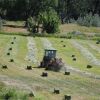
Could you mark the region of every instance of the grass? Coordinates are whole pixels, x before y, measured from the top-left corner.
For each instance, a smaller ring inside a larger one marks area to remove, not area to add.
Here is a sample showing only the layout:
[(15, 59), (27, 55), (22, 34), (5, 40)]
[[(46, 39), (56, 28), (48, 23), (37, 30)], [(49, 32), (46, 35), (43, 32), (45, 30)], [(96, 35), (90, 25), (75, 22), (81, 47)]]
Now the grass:
[[(99, 74), (100, 73), (99, 68), (99, 67), (94, 66), (93, 69), (87, 70), (86, 66), (91, 63), (82, 55), (80, 51), (73, 46), (70, 41), (72, 40), (66, 40), (66, 38), (62, 44), (61, 41), (63, 39), (59, 39), (51, 38), (48, 40), (52, 41), (53, 46), (56, 48), (57, 48), (58, 52), (58, 57), (59, 57), (63, 58), (65, 63), (68, 65), (74, 66), (75, 67), (83, 71), (92, 72), (94, 74)], [(77, 60), (75, 61), (73, 61), (71, 56), (73, 55), (76, 55)], [(66, 47), (63, 47), (63, 45), (66, 45)], [(82, 40), (77, 40), (80, 41)], [(84, 41), (86, 41), (85, 39)]]
[(99, 53), (100, 53), (100, 52), (98, 52), (99, 51), (95, 49), (97, 48), (93, 47), (95, 48), (91, 48), (88, 43), (90, 43), (92, 46), (92, 42), (93, 44), (95, 46), (98, 48), (98, 46), (96, 46), (97, 45), (95, 44), (94, 44), (95, 42), (96, 43), (94, 40), (94, 43), (93, 42), (91, 41), (87, 40), (89, 41), (80, 40), (82, 41), (79, 41), (79, 43), (89, 50), (96, 58), (100, 59)]
[(6, 25), (10, 25), (19, 26), (24, 26), (25, 22), (26, 21), (6, 21)]
[(62, 33), (67, 33), (65, 32), (69, 33), (67, 32), (79, 31), (85, 33), (100, 33), (100, 28), (98, 27), (90, 27), (80, 26), (76, 24), (64, 24), (66, 25), (62, 25), (60, 26), (61, 32)]
[(17, 52), (16, 59), (17, 59), (19, 63), (23, 63), (24, 64), (28, 63), (25, 59), (26, 56), (28, 51), (27, 46), (27, 41), (26, 37), (18, 36), (17, 38), (18, 42), (17, 45), (18, 43), (16, 50), (17, 48)]
[(37, 37), (33, 39), (36, 41), (36, 45), (38, 52), (37, 50), (37, 54), (38, 64), (40, 64), (40, 63), (43, 58), (43, 53), (44, 55), (43, 49), (44, 51), (43, 45), (40, 38)]
[[(46, 78), (41, 77), (42, 72), (46, 71), (44, 69), (36, 68), (35, 69), (36, 65), (33, 64), (24, 60), (25, 57), (27, 53), (27, 37), (21, 36), (14, 35), (12, 36), (0, 34), (0, 75), (5, 75), (9, 77), (6, 79), (14, 85), (11, 87), (16, 87), (16, 84), (18, 84), (17, 89), (23, 88), (24, 89), (26, 88), (25, 85), (26, 85), (32, 89), (34, 92), (35, 90), (36, 97), (31, 99), (34, 100), (62, 100), (66, 94), (71, 94), (73, 100), (98, 100), (100, 96), (100, 89), (99, 91), (100, 84), (100, 80), (98, 79), (91, 78), (81, 75), (77, 73), (71, 72), (71, 74), (70, 76), (66, 76), (65, 77), (64, 72), (58, 72), (60, 73), (49, 71), (48, 70), (48, 75), (50, 75)], [(64, 62), (65, 62), (70, 65), (75, 66), (75, 68), (77, 68), (83, 71), (85, 71), (97, 74), (98, 75), (100, 74), (99, 69), (99, 67), (94, 68), (89, 70), (87, 70), (85, 66), (89, 63), (88, 62), (80, 53), (77, 49), (75, 49), (73, 45), (71, 45), (70, 40), (68, 40), (64, 39), (63, 38), (64, 43), (59, 42), (63, 39), (61, 39), (55, 38), (48, 38), (52, 43), (54, 47), (58, 50), (57, 54), (58, 56), (63, 58)], [(44, 52), (44, 48), (40, 37), (34, 37), (36, 38), (32, 38), (35, 40), (38, 51), (37, 55), (38, 61), (39, 62), (42, 60)], [(11, 39), (15, 36), (17, 37), (15, 44), (13, 46), (12, 55), (9, 57), (13, 57), (15, 61), (14, 63), (11, 63), (8, 61), (9, 59), (10, 58), (5, 55), (10, 45), (11, 46), (10, 42), (13, 40)], [(61, 94), (57, 95), (53, 94), (54, 87), (55, 88), (60, 88)], [(25, 69), (25, 66), (29, 64), (32, 64), (34, 68), (30, 71)], [(73, 54), (74, 54), (77, 56), (77, 60), (80, 59), (79, 61), (73, 62), (71, 56)], [(2, 64), (6, 64), (8, 65), (8, 69), (7, 70), (1, 69)], [(65, 48), (61, 45), (66, 45), (66, 47)], [(76, 40), (80, 42), (82, 40)], [(96, 45), (93, 40), (92, 42)], [(86, 44), (88, 42), (87, 40)], [(5, 77), (4, 80), (6, 80)], [(17, 93), (20, 94), (20, 93), (21, 92)], [(24, 88), (23, 87), (24, 84)]]
[(7, 88), (2, 88), (4, 89), (0, 90), (0, 98), (1, 100), (5, 99), (16, 100), (28, 100), (28, 98), (29, 98), (27, 93), (13, 89)]
[(5, 86), (3, 82), (0, 82), (0, 90)]

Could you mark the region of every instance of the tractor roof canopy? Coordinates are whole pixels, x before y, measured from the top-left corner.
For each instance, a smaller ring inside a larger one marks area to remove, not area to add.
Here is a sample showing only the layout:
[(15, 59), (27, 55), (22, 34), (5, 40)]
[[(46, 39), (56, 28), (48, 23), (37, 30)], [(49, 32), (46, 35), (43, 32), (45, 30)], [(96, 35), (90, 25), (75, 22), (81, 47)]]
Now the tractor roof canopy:
[(56, 51), (58, 50), (54, 49), (45, 49), (45, 56), (51, 58), (55, 58), (56, 56)]

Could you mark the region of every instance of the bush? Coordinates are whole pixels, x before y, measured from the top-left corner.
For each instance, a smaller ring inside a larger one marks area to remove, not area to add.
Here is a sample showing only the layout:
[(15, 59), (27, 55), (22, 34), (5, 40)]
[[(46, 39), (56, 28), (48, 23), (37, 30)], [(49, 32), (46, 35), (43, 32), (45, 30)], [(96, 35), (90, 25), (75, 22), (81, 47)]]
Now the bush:
[(93, 17), (93, 19), (92, 26), (99, 27), (100, 27), (100, 16), (97, 14), (96, 13)]
[(5, 86), (3, 82), (0, 82), (0, 89), (1, 91), (4, 86)]
[(48, 33), (55, 33), (59, 31), (59, 18), (56, 12), (56, 11), (51, 8), (49, 8), (49, 9), (45, 11), (40, 13), (39, 16), (40, 18), (38, 19), (41, 19), (43, 27), (43, 30), (47, 32)]
[(92, 15), (92, 13), (88, 14), (85, 14), (87, 15), (83, 17), (79, 17), (77, 21), (78, 24), (83, 26), (87, 26), (90, 27), (91, 26), (100, 27), (100, 16), (98, 14)]
[(25, 26), (29, 29), (27, 30), (33, 33), (37, 32), (36, 31), (36, 23), (34, 19), (35, 18), (29, 17), (26, 22), (26, 25)]
[(73, 18), (72, 17), (69, 21), (69, 23), (77, 23), (77, 21)]
[(2, 19), (0, 17), (0, 31), (2, 27), (3, 22), (2, 24)]
[(25, 93), (21, 91), (18, 91), (14, 89), (4, 88), (3, 87), (0, 91), (0, 100), (28, 100), (28, 95)]

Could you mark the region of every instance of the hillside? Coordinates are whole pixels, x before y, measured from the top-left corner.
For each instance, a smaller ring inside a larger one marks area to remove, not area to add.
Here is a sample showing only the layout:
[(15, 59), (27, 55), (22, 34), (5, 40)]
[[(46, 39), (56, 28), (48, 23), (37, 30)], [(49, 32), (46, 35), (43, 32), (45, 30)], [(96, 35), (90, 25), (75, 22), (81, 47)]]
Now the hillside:
[[(6, 35), (0, 34), (0, 81), (2, 82), (6, 85), (10, 87), (13, 87), (19, 90), (32, 91), (35, 93), (36, 97), (32, 98), (29, 98), (29, 100), (61, 100), (65, 97), (63, 96), (68, 94), (72, 96), (72, 100), (99, 100), (100, 96), (100, 88), (99, 90), (100, 84), (100, 72), (99, 68), (100, 64), (100, 45), (95, 43), (97, 42), (96, 41), (90, 40), (70, 39), (53, 38), (29, 37), (14, 35)], [(64, 75), (65, 69), (60, 72), (45, 71), (44, 67), (43, 69), (37, 67), (39, 66), (44, 54), (44, 50), (45, 46), (51, 46), (57, 49), (57, 57), (62, 58), (68, 71), (70, 71), (70, 75), (68, 76)], [(59, 88), (61, 93), (57, 95), (58, 94), (53, 94), (54, 88)], [(48, 77), (41, 77), (42, 72), (46, 72), (48, 73)], [(26, 70), (27, 65), (31, 65), (33, 67), (32, 70)], [(76, 55), (76, 61), (72, 61), (72, 55)], [(7, 65), (8, 69), (2, 69), (2, 65)], [(94, 66), (90, 69), (87, 69), (87, 65), (90, 65)], [(14, 62), (10, 62), (10, 59), (14, 59)], [(12, 50), (10, 51), (9, 49), (11, 46)], [(10, 55), (7, 55), (8, 52), (10, 52)], [(12, 45), (11, 42), (15, 42)], [(13, 38), (16, 37), (16, 39)]]

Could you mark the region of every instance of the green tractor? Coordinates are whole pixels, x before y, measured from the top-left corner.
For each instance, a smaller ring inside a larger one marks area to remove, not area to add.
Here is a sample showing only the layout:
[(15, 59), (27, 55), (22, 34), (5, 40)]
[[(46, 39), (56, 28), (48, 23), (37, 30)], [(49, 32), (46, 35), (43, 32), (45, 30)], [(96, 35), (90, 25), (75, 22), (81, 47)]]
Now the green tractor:
[(40, 64), (41, 69), (42, 68), (46, 68), (46, 70), (59, 71), (60, 71), (60, 70), (64, 65), (64, 63), (63, 63), (61, 58), (57, 59), (59, 58), (56, 58), (56, 54), (57, 50), (51, 49), (52, 50), (48, 49), (45, 49), (45, 53), (42, 61)]

